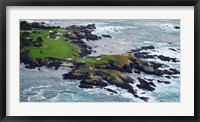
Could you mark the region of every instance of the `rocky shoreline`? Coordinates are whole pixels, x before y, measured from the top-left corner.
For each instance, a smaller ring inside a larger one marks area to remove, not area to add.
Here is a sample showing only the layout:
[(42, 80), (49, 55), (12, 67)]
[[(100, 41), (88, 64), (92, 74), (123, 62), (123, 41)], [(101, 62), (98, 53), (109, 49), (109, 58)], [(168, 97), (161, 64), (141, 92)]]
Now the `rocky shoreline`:
[[(152, 55), (148, 54), (151, 53), (146, 50), (153, 50), (156, 48), (153, 46), (145, 46), (137, 49), (134, 49), (128, 52), (129, 53), (133, 53), (137, 58), (146, 59), (159, 59), (163, 61), (172, 62), (176, 63), (177, 62), (181, 62), (176, 58), (172, 58), (167, 56), (161, 55)], [(177, 48), (177, 50), (172, 48), (169, 48), (169, 50), (175, 51), (179, 50)]]
[(28, 55), (29, 51), (24, 51), (24, 52), (20, 54), (20, 63), (24, 63), (25, 64), (25, 68), (29, 69), (33, 69), (38, 68), (39, 70), (39, 68), (44, 66), (48, 68), (54, 68), (56, 70), (60, 67), (63, 62), (63, 61), (60, 60), (55, 58), (50, 58), (52, 57), (43, 59), (40, 58), (32, 59), (28, 57)]
[[(109, 85), (114, 85), (121, 88), (126, 90), (134, 96), (146, 101), (149, 99), (138, 95), (134, 88), (131, 84), (135, 83), (133, 79), (132, 78), (128, 76), (123, 74), (124, 73), (131, 73), (134, 68), (138, 71), (146, 73), (146, 74), (155, 75), (159, 77), (163, 77), (165, 75), (175, 75), (180, 73), (179, 71), (175, 69), (169, 68), (169, 70), (166, 69), (162, 70), (159, 68), (163, 68), (167, 66), (165, 65), (153, 62), (149, 62), (135, 57), (133, 56), (123, 56), (113, 55), (113, 57), (117, 57), (123, 59), (127, 59), (122, 62), (118, 62), (114, 60), (108, 60), (107, 64), (100, 65), (88, 66), (83, 63), (76, 66), (71, 72), (64, 74), (63, 75), (63, 79), (72, 79), (81, 80), (79, 87), (82, 88), (93, 88), (98, 87), (103, 88)], [(148, 82), (145, 80), (139, 77), (138, 79), (140, 83), (140, 84), (136, 86), (141, 89), (150, 91), (154, 91), (156, 86), (152, 82)], [(168, 81), (158, 81), (158, 82), (167, 84), (171, 83)]]
[[(153, 46), (146, 46), (136, 49), (132, 50), (125, 55), (104, 55), (96, 57), (86, 57), (93, 52), (92, 47), (88, 46), (82, 39), (96, 41), (100, 41), (102, 37), (104, 38), (113, 38), (109, 35), (104, 34), (103, 33), (101, 37), (91, 33), (96, 29), (95, 24), (89, 24), (85, 26), (74, 25), (64, 28), (69, 31), (64, 35), (68, 40), (72, 44), (78, 48), (78, 53), (79, 57), (91, 58), (92, 60), (95, 59), (95, 63), (88, 64), (85, 61), (81, 62), (74, 60), (68, 61), (49, 57), (49, 58), (42, 59), (38, 58), (34, 59), (30, 59), (28, 56), (29, 52), (25, 51), (20, 54), (20, 62), (25, 64), (27, 68), (33, 69), (37, 67), (41, 67), (44, 66), (48, 68), (52, 68), (57, 69), (64, 63), (71, 63), (74, 65), (72, 71), (63, 75), (63, 80), (72, 79), (80, 80), (79, 88), (90, 88), (88, 89), (97, 88), (101, 88), (106, 90), (116, 95), (118, 92), (109, 88), (105, 86), (114, 85), (121, 88), (126, 90), (130, 93), (135, 97), (146, 101), (150, 98), (139, 95), (133, 86), (135, 83), (134, 79), (124, 74), (125, 73), (133, 73), (133, 71), (138, 74), (142, 72), (150, 75), (154, 75), (160, 77), (165, 77), (169, 79), (175, 75), (180, 74), (180, 72), (176, 69), (171, 68), (168, 66), (160, 63), (144, 60), (147, 59), (159, 59), (163, 61), (172, 62), (180, 62), (178, 59), (169, 57), (162, 55), (150, 55), (148, 50), (153, 50), (156, 48)], [(156, 85), (149, 79), (145, 79), (140, 77), (136, 77), (140, 84), (136, 84), (137, 88), (147, 91), (155, 91)], [(165, 81), (157, 80), (158, 83), (170, 84), (170, 81)], [(169, 50), (178, 51), (174, 49), (170, 48)]]
[[(102, 38), (96, 35), (92, 34), (92, 30), (93, 32), (95, 28), (96, 30), (95, 24), (90, 24), (86, 26), (82, 26), (74, 25), (64, 28), (69, 31), (71, 32), (68, 32), (64, 35), (70, 42), (72, 44), (78, 48), (78, 53), (79, 57), (83, 57), (89, 55), (93, 51), (91, 47), (85, 44), (85, 42), (81, 39), (94, 40), (92, 41), (101, 39)], [(27, 50), (20, 53), (20, 62), (25, 64), (26, 66), (26, 68), (33, 69), (37, 67), (40, 67), (45, 66), (49, 68), (53, 67), (56, 69), (58, 69), (63, 62), (67, 62), (65, 61), (51, 57), (43, 59), (39, 58), (33, 59), (29, 58), (28, 54), (29, 54), (30, 51)]]

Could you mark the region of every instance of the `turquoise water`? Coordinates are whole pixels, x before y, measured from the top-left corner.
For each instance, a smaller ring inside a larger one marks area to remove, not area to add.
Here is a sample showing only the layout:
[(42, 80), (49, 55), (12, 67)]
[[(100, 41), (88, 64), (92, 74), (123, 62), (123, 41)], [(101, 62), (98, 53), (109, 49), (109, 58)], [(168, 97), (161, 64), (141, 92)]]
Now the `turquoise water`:
[[(180, 52), (176, 52), (169, 50), (169, 48), (180, 49), (180, 30), (172, 28), (175, 26), (180, 26), (179, 20), (50, 20), (40, 20), (45, 22), (51, 25), (58, 25), (64, 27), (74, 24), (80, 24), (87, 25), (85, 24), (95, 23), (97, 28), (93, 33), (101, 36), (101, 34), (108, 34), (112, 36), (112, 39), (103, 38), (102, 40), (96, 41), (85, 41), (88, 45), (92, 46), (95, 51), (90, 55), (95, 56), (105, 54), (107, 55), (112, 54), (123, 54), (132, 49), (141, 47), (146, 46), (152, 45), (157, 48), (154, 50), (147, 50), (152, 54), (162, 55), (180, 59)], [(110, 88), (118, 92), (118, 94), (113, 94), (103, 89), (98, 88), (92, 89), (82, 89), (78, 87), (80, 80), (63, 80), (61, 75), (68, 72), (72, 70), (68, 67), (61, 67), (57, 70), (44, 68), (43, 66), (40, 70), (34, 69), (26, 69), (23, 64), (20, 64), (20, 102), (144, 102), (137, 98), (133, 97), (133, 95), (124, 90), (114, 86), (107, 86)], [(134, 73), (125, 73), (129, 76), (136, 80), (135, 84), (132, 84), (137, 91), (140, 96), (144, 96), (150, 98), (149, 102), (180, 102), (180, 78), (174, 78), (168, 79), (164, 77), (159, 77), (143, 73), (139, 75)], [(152, 79), (156, 86), (156, 90), (152, 92), (150, 91), (145, 91), (137, 88), (136, 84), (138, 84), (137, 77), (147, 78)], [(162, 63), (170, 66), (171, 68), (180, 69), (180, 62), (175, 63), (171, 62), (164, 62), (158, 59), (148, 59), (151, 61)], [(166, 80), (172, 82), (168, 85), (156, 82), (156, 80)], [(180, 77), (179, 75), (176, 76)]]

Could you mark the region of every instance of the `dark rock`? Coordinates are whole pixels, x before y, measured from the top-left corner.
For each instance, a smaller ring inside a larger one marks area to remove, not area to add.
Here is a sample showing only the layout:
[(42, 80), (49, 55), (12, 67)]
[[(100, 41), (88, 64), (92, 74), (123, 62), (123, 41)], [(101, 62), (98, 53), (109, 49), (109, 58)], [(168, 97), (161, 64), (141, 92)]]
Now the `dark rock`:
[(146, 102), (147, 102), (149, 98), (147, 97), (141, 97), (135, 94), (134, 96), (139, 98), (145, 101)]
[(174, 62), (181, 62), (179, 60), (175, 58), (171, 58), (171, 61)]
[(117, 31), (119, 30), (115, 29), (112, 31), (119, 32)]
[(78, 79), (76, 80), (88, 79), (89, 75), (89, 73), (81, 74), (79, 75), (75, 74), (72, 70), (71, 72), (64, 74), (63, 75), (63, 79)]
[(83, 79), (85, 80), (81, 80), (80, 83), (82, 85), (89, 85), (93, 86), (104, 87), (108, 85), (108, 84), (104, 82), (100, 79)]
[(107, 81), (109, 84), (114, 85), (127, 90), (129, 93), (133, 94), (133, 95), (137, 93), (129, 83), (130, 82), (134, 82), (130, 80), (132, 78), (128, 78), (128, 76), (126, 76), (127, 78), (125, 82), (124, 79), (126, 78), (118, 77), (120, 78), (116, 78), (112, 79), (114, 78), (104, 76), (103, 79)]
[(180, 29), (180, 27), (178, 26), (174, 26), (174, 29)]
[(64, 28), (67, 30), (81, 30), (82, 27), (78, 25), (71, 25), (71, 26)]
[(89, 24), (86, 26), (73, 25), (66, 28), (68, 30), (72, 30), (75, 32), (70, 32), (65, 35), (67, 38), (72, 39), (81, 39), (86, 38), (86, 40), (98, 40), (102, 38), (98, 36), (91, 33), (91, 32), (95, 30), (93, 29), (96, 29), (95, 24)]
[(60, 67), (61, 63), (58, 61), (49, 61), (46, 65), (47, 68), (55, 67), (53, 68), (56, 70)]
[(168, 81), (164, 81), (158, 80), (157, 79), (158, 83), (170, 84), (170, 82)]
[(79, 87), (82, 88), (92, 89), (93, 87), (94, 86), (81, 84), (80, 83)]
[(74, 39), (70, 40), (73, 41), (71, 43), (77, 46), (78, 48), (79, 46), (79, 52), (78, 53), (80, 57), (83, 57), (88, 55), (91, 54), (92, 50), (92, 47), (89, 46), (85, 44), (85, 42), (80, 39)]
[(87, 48), (91, 50), (93, 48), (91, 46), (87, 46), (89, 47)]
[(134, 53), (135, 57), (145, 59), (154, 59), (156, 58), (152, 55), (147, 55), (150, 53), (148, 52), (138, 52)]
[(140, 48), (138, 49), (133, 49), (127, 53), (129, 53), (138, 52), (142, 50)]
[(169, 48), (169, 50), (176, 51), (178, 50), (172, 49), (174, 48)]
[(87, 33), (86, 36), (86, 40), (98, 40), (102, 38), (98, 36), (90, 33)]
[(153, 82), (149, 82), (149, 85), (156, 87), (156, 86)]
[(109, 88), (103, 88), (106, 90), (112, 93), (117, 94), (119, 92), (116, 92), (116, 91)]
[[(106, 69), (110, 69), (117, 70), (122, 72), (133, 73), (132, 70), (132, 69), (131, 65), (120, 65), (111, 60), (109, 62), (108, 60), (108, 65), (104, 66)], [(97, 66), (97, 67), (101, 68), (98, 66)]]
[(155, 47), (153, 46), (143, 46), (143, 47), (136, 49), (132, 49), (131, 52), (138, 52), (144, 50), (155, 49)]
[(87, 47), (84, 42), (80, 39), (71, 39), (71, 41), (70, 39), (71, 43), (79, 45), (77, 44), (80, 44), (82, 46), (83, 46)]
[(129, 83), (134, 83), (134, 80), (132, 78), (125, 75), (122, 75), (118, 77), (121, 78), (124, 82)]
[(110, 38), (111, 40), (112, 37), (110, 35), (102, 34), (102, 37), (106, 38)]
[(143, 50), (151, 49), (155, 49), (155, 47), (153, 46), (145, 46), (140, 48)]
[(145, 73), (159, 76), (166, 74), (170, 74), (170, 75), (174, 73), (171, 71), (165, 70), (161, 70), (158, 68), (165, 66), (165, 65), (158, 63), (145, 61), (140, 59), (132, 59), (132, 67), (136, 68), (137, 70), (145, 72)]
[(136, 70), (134, 70), (135, 73), (140, 74), (141, 74), (140, 71)]
[(163, 61), (168, 61), (168, 62), (172, 59), (170, 57), (162, 56), (164, 55), (159, 55), (158, 58)]
[(96, 29), (96, 28), (95, 24), (89, 24), (85, 27), (88, 29)]
[(70, 39), (78, 39), (80, 38), (73, 33), (69, 32), (64, 35), (64, 36)]
[(128, 73), (133, 73), (132, 70), (133, 69), (129, 66), (125, 65), (123, 66), (122, 67), (123, 71), (127, 72)]
[(153, 81), (155, 79), (150, 79), (144, 78), (144, 79), (149, 81)]
[(75, 30), (74, 34), (81, 39), (85, 38), (85, 36), (86, 36), (84, 32), (76, 31)]
[(55, 58), (48, 58), (42, 59), (38, 58), (34, 59), (30, 59), (27, 54), (30, 53), (26, 51), (21, 53), (20, 54), (20, 62), (25, 64), (26, 65), (25, 67), (29, 69), (33, 69), (38, 68), (44, 66), (46, 66), (48, 68), (55, 68), (56, 71), (60, 66), (61, 64), (61, 61)]
[(173, 72), (173, 74), (180, 74), (180, 72), (176, 69), (170, 68), (169, 70)]
[(171, 79), (171, 77), (169, 76), (165, 76), (166, 78)]
[(151, 62), (149, 62), (154, 69), (157, 69), (163, 67), (168, 67), (170, 66), (166, 65), (163, 64), (150, 61)]
[[(141, 83), (136, 85), (136, 86), (141, 89), (150, 91), (154, 91), (155, 89), (156, 88), (153, 88), (157, 86), (152, 82), (148, 82), (143, 79), (139, 77), (137, 78), (139, 81)], [(152, 86), (153, 86), (153, 87), (152, 88)]]
[(174, 78), (179, 78), (179, 76), (170, 76)]
[(169, 61), (174, 62), (179, 62), (178, 59), (174, 58), (166, 57), (168, 56), (159, 55), (158, 58), (163, 61), (166, 61), (171, 62)]

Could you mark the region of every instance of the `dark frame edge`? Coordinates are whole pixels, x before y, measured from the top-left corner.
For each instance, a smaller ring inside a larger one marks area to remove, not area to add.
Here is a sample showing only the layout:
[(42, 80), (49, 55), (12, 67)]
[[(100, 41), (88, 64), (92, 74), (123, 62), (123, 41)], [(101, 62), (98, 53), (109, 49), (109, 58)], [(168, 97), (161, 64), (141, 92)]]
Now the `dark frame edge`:
[(94, 0), (56, 0), (27, 0), (1, 0), (5, 2), (7, 6), (13, 5), (18, 6), (55, 6), (193, 6), (199, 1), (197, 0)]
[[(6, 122), (15, 120), (18, 122), (25, 121), (23, 122), (34, 120), (41, 121), (45, 120), (45, 121), (49, 120), (58, 122), (67, 120), (71, 122), (75, 122), (86, 121), (90, 122), (94, 121), (94, 120), (98, 122), (103, 121), (107, 122), (108, 121), (113, 121), (120, 122), (124, 121), (128, 122), (132, 120), (134, 120), (129, 118), (131, 117), (116, 117), (116, 119), (113, 119), (113, 117), (106, 117), (102, 119), (101, 117), (79, 117), (62, 117), (62, 119), (58, 119), (61, 117), (49, 117), (41, 116), (36, 118), (32, 116), (23, 117), (13, 116), (6, 116), (6, 82), (2, 82), (7, 80), (6, 79), (6, 58), (5, 60), (1, 60), (0, 64), (1, 70), (0, 79), (1, 77), (0, 88), (1, 91), (0, 96), (0, 119), (2, 122)], [(200, 17), (199, 13), (200, 9), (200, 1), (198, 0), (193, 0), (195, 1), (187, 3), (189, 2), (177, 3), (176, 1), (174, 5), (179, 5), (180, 6), (184, 5), (189, 6), (194, 6), (194, 12), (195, 10), (194, 19), (194, 37), (195, 41), (194, 48), (195, 53), (194, 54), (194, 63), (195, 67), (194, 72), (194, 80), (195, 80), (199, 80), (200, 75), (198, 75), (198, 71), (200, 67), (197, 62), (200, 60), (200, 57), (197, 55), (200, 53), (200, 49), (198, 49), (199, 45), (200, 33), (199, 29), (200, 27)], [(10, 2), (0, 1), (0, 16), (1, 20), (0, 25), (0, 59), (2, 59), (6, 57), (6, 31), (3, 30), (6, 30), (6, 6), (10, 6), (11, 5), (17, 6), (21, 5), (26, 6), (32, 4), (31, 2), (27, 2), (24, 0), (15, 0), (18, 1), (24, 1), (22, 2)], [(160, 122), (161, 119), (167, 119), (162, 122), (168, 122), (169, 120), (178, 122), (191, 122), (191, 120), (197, 122), (199, 121), (200, 113), (199, 114), (200, 107), (198, 101), (200, 101), (200, 97), (198, 97), (199, 93), (200, 93), (200, 89), (198, 89), (200, 84), (196, 81), (195, 84), (194, 98), (195, 106), (194, 110), (195, 114), (195, 116), (193, 117), (189, 117), (185, 120), (181, 120), (177, 117), (173, 117), (173, 119), (169, 119), (166, 115), (166, 117), (157, 117), (157, 119), (154, 118), (156, 117), (146, 117), (150, 119), (138, 119), (138, 117), (133, 117), (135, 118), (134, 121), (145, 122)], [(40, 3), (42, 2), (34, 2), (36, 3), (32, 5), (35, 6), (42, 6), (44, 5)], [(165, 6), (167, 4), (164, 2), (161, 4), (154, 4), (153, 2), (153, 5)], [(74, 2), (73, 2), (67, 5), (73, 6), (78, 3)], [(54, 2), (45, 5), (55, 6)], [(137, 3), (136, 6), (140, 5), (142, 3)], [(58, 4), (60, 5), (58, 6), (64, 6), (62, 5)], [(152, 4), (148, 4), (148, 6), (151, 5)], [(115, 5), (118, 6), (118, 4)], [(111, 3), (107, 4), (108, 5)]]
[(6, 25), (3, 25), (3, 24), (6, 20), (5, 15), (4, 15), (6, 10), (5, 7), (5, 5), (3, 1), (0, 1), (0, 16), (1, 20), (0, 27), (0, 38), (1, 36), (0, 41), (1, 39), (0, 44), (0, 59), (3, 59), (5, 60), (1, 60), (0, 64), (1, 70), (0, 69), (1, 73), (0, 76), (2, 81), (0, 83), (1, 92), (0, 95), (0, 119), (2, 120), (6, 118), (6, 59), (3, 58), (7, 57), (6, 56), (6, 43), (5, 39), (6, 37), (6, 33), (7, 32), (3, 31)]
[(199, 16), (200, 12), (200, 0), (197, 0), (199, 1), (195, 4), (194, 9), (194, 37), (195, 41), (194, 48), (195, 49), (194, 60), (195, 69), (194, 70), (194, 80), (198, 80), (195, 82), (193, 83), (195, 83), (194, 90), (194, 101), (195, 103), (193, 104), (197, 106), (195, 108), (194, 106), (195, 121), (198, 122), (200, 119), (200, 111), (199, 113), (200, 107), (199, 103), (200, 101), (200, 96), (199, 98), (200, 92), (200, 82), (199, 84), (200, 75), (198, 74), (199, 72), (200, 67), (199, 63), (200, 59), (199, 53), (200, 55), (200, 42), (199, 44), (200, 38), (200, 14)]

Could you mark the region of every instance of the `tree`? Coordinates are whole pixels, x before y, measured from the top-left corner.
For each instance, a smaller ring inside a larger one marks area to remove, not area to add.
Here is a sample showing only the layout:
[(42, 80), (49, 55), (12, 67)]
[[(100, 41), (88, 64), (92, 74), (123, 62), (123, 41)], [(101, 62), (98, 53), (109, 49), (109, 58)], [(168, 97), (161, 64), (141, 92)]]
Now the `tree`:
[(39, 43), (42, 43), (43, 41), (44, 40), (40, 37), (38, 37), (36, 41)]
[(39, 29), (40, 27), (40, 23), (36, 22), (33, 22), (32, 24), (32, 28), (36, 28)]
[(23, 48), (25, 46), (32, 46), (33, 39), (29, 37), (25, 37), (21, 36), (20, 39), (20, 48)]
[(20, 30), (31, 30), (31, 24), (25, 21), (20, 21)]
[(22, 37), (27, 37), (31, 34), (28, 32), (24, 32), (20, 33)]
[(51, 37), (49, 38), (56, 39), (57, 36), (57, 32), (53, 31), (55, 32), (52, 32), (48, 35)]

